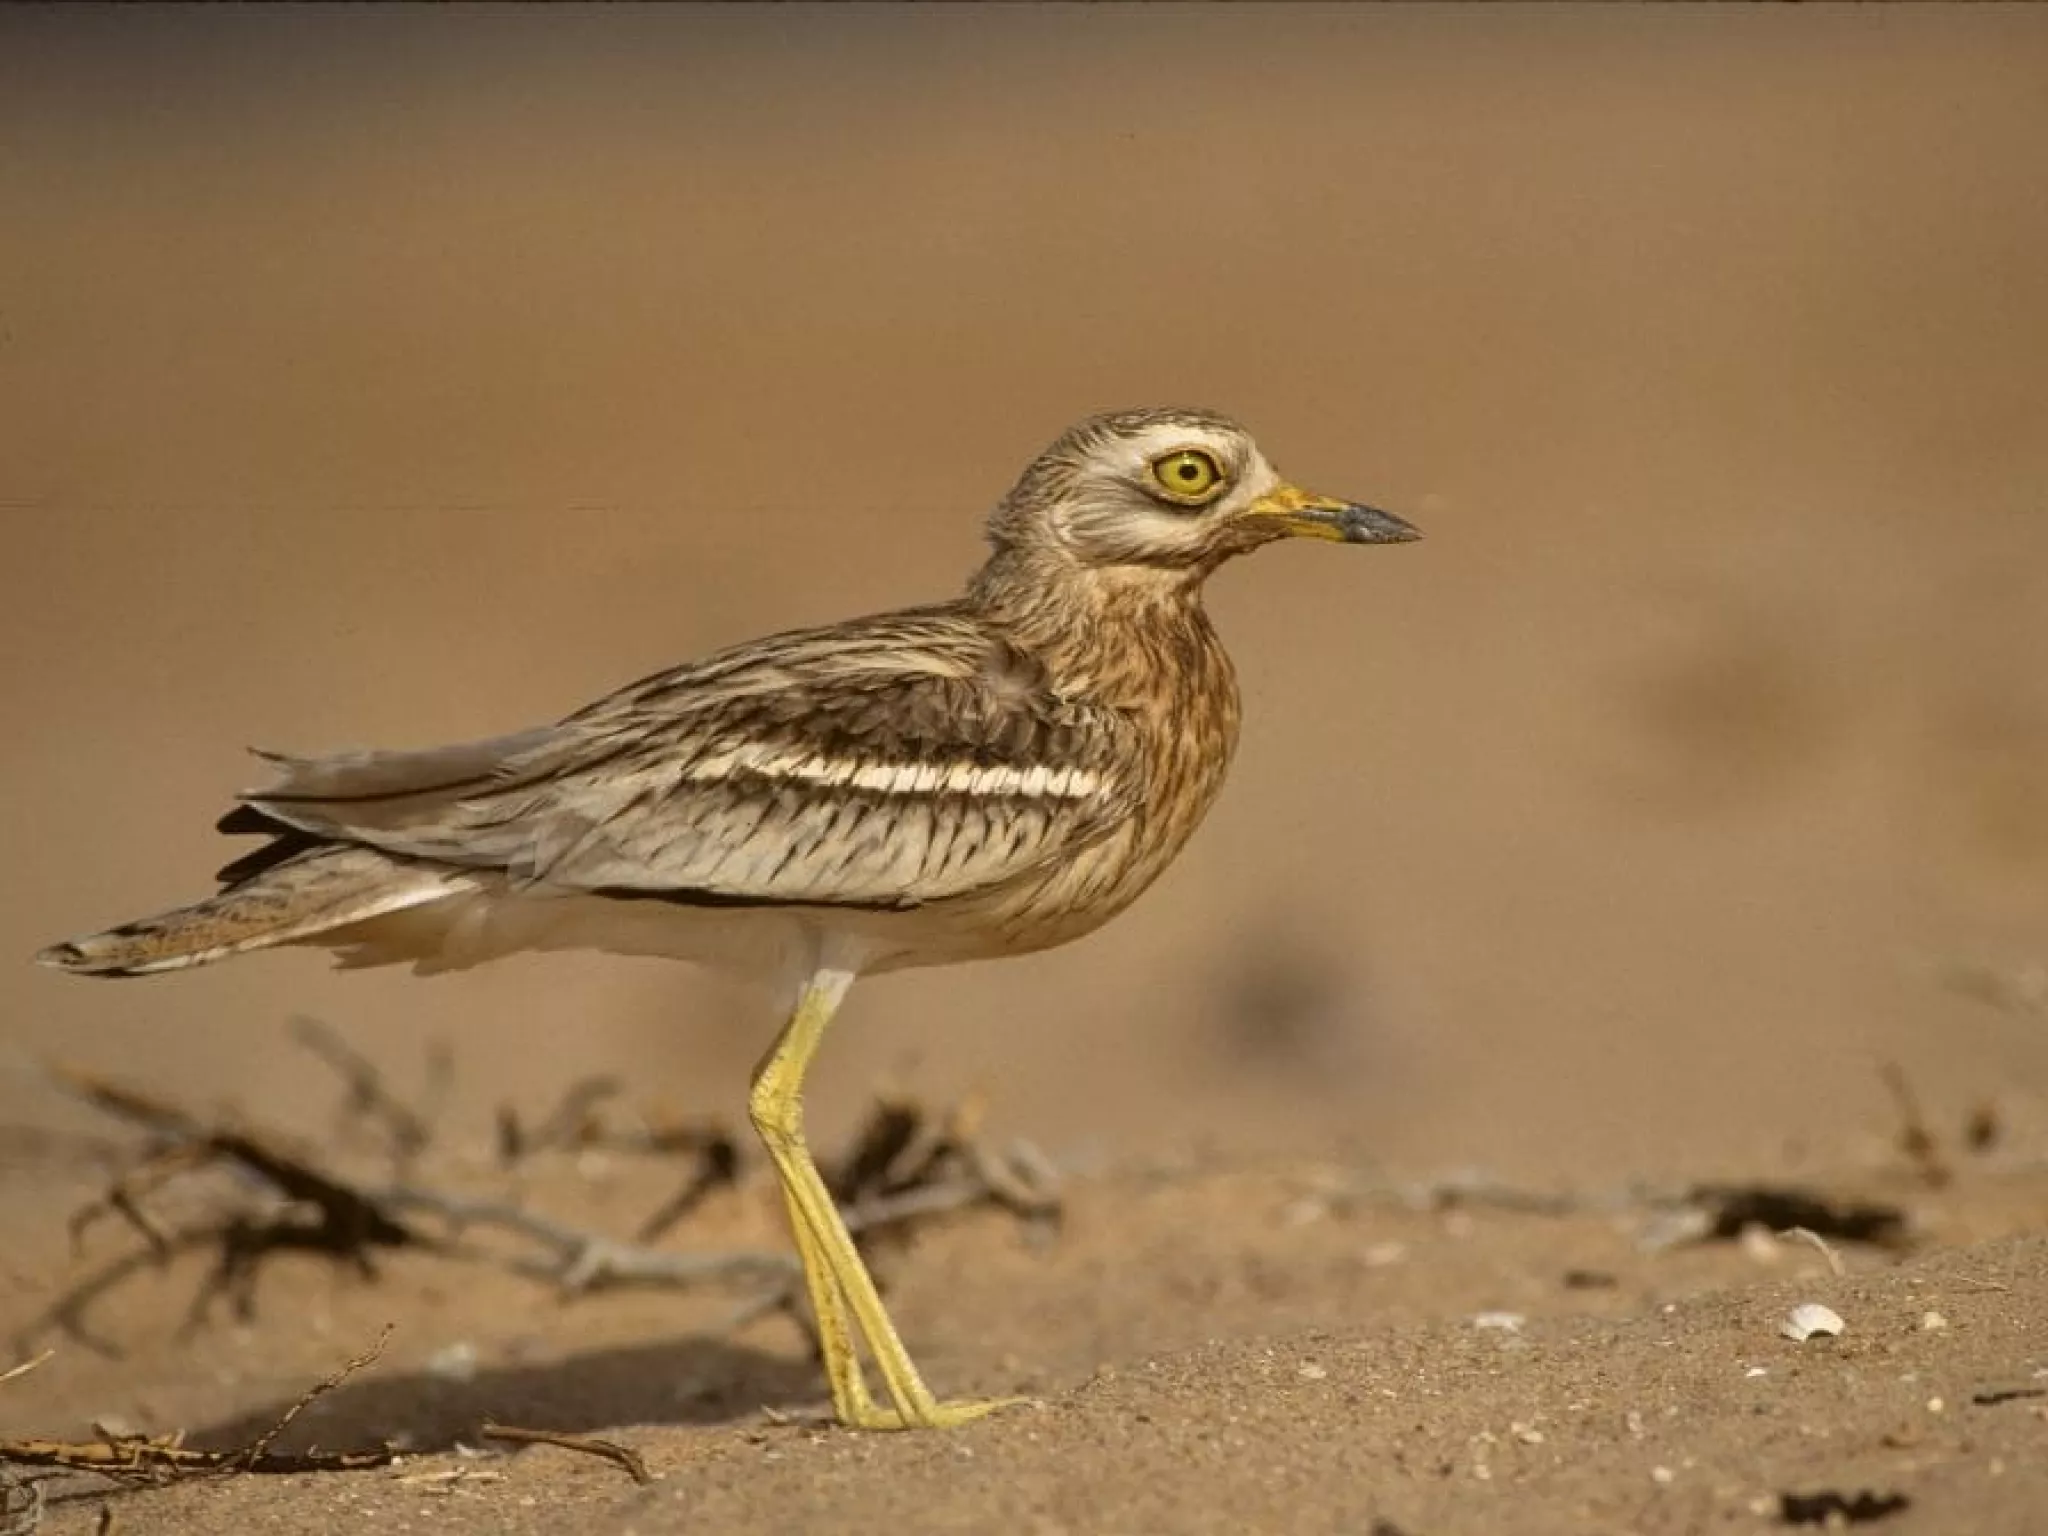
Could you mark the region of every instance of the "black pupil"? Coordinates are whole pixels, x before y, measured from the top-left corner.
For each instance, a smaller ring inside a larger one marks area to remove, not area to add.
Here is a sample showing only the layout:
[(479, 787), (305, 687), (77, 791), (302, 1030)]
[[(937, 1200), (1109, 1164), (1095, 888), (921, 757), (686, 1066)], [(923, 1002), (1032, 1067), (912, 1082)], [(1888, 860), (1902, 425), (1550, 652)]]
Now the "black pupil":
[(1192, 482), (1200, 478), (1201, 474), (1199, 465), (1194, 460), (1182, 460), (1177, 469), (1177, 473), (1183, 481)]

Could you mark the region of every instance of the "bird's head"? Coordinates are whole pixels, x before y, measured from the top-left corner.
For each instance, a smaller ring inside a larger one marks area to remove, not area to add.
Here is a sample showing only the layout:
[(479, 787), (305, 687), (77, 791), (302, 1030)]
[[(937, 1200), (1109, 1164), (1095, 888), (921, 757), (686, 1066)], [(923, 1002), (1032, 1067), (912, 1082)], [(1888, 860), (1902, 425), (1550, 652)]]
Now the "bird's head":
[(1348, 543), (1391, 543), (1419, 538), (1418, 531), (1395, 516), (1361, 504), (1306, 492), (1277, 473), (1244, 428), (1220, 414), (1192, 409), (1154, 409), (1093, 416), (1068, 430), (1030, 465), (990, 519), (989, 534), (998, 550), (1055, 555), (1087, 568), (1141, 568), (1199, 577), (1226, 559), (1283, 537), (1309, 537)]

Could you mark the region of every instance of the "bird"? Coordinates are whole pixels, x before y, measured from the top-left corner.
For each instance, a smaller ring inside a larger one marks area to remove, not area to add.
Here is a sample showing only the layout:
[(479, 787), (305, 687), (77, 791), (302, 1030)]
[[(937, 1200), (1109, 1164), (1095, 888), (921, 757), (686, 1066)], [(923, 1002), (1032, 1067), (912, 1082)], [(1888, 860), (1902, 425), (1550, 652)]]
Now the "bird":
[(421, 974), (462, 968), (517, 951), (581, 949), (692, 960), (765, 981), (785, 1000), (784, 1022), (751, 1078), (747, 1113), (774, 1168), (815, 1319), (834, 1412), (843, 1425), (879, 1430), (957, 1426), (1019, 1399), (940, 1400), (924, 1382), (848, 1232), (806, 1143), (802, 1098), (813, 1058), (850, 985), (862, 975), (1041, 951), (1088, 934), (1128, 907), (1174, 859), (1217, 797), (1237, 743), (1241, 706), (1233, 667), (1203, 606), (1204, 581), (1225, 561), (1286, 538), (1383, 545), (1420, 537), (1409, 522), (1365, 504), (1309, 493), (1281, 476), (1238, 422), (1210, 410), (1175, 408), (1100, 413), (1072, 426), (1031, 462), (986, 520), (989, 554), (958, 599), (759, 638), (638, 680), (549, 725), (462, 745), (301, 758), (261, 751), (275, 782), (241, 794), (218, 828), (268, 839), (221, 869), (213, 897), (42, 950), (39, 962), (81, 976), (128, 977), (175, 971), (278, 945), (326, 946), (343, 966), (410, 963)]

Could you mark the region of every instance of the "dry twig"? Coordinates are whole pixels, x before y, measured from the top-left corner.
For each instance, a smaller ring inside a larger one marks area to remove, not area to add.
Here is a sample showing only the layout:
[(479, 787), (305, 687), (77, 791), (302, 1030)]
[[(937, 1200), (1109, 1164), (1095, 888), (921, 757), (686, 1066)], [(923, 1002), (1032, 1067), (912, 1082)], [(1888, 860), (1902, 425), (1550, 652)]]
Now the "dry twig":
[[(368, 1247), (405, 1246), (419, 1239), (358, 1189), (321, 1169), (309, 1158), (258, 1132), (205, 1125), (175, 1105), (77, 1068), (52, 1067), (56, 1081), (97, 1108), (172, 1138), (172, 1145), (145, 1166), (145, 1171), (177, 1172), (184, 1167), (219, 1161), (234, 1164), (264, 1180), (287, 1199), (314, 1208), (321, 1217), (316, 1231), (301, 1229), (289, 1246), (325, 1246), (362, 1264)], [(102, 1210), (120, 1210), (134, 1201), (124, 1178), (105, 1200), (73, 1221), (76, 1233)]]
[(635, 1284), (685, 1285), (738, 1276), (793, 1272), (793, 1259), (780, 1253), (698, 1253), (661, 1250), (623, 1242), (503, 1202), (459, 1196), (424, 1187), (400, 1185), (378, 1192), (393, 1208), (429, 1212), (449, 1222), (458, 1237), (474, 1226), (495, 1227), (532, 1240), (551, 1254), (543, 1260), (515, 1254), (497, 1261), (516, 1274), (553, 1282), (567, 1294), (581, 1294), (608, 1286)]
[(197, 1450), (183, 1445), (181, 1436), (105, 1435), (97, 1441), (73, 1442), (40, 1438), (0, 1441), (0, 1467), (43, 1467), (92, 1473), (124, 1485), (147, 1486), (199, 1477), (357, 1470), (388, 1465), (397, 1453), (388, 1445), (365, 1451), (281, 1453), (273, 1449), (276, 1441), (307, 1407), (380, 1357), (390, 1333), (389, 1327), (375, 1343), (304, 1393), (268, 1428), (245, 1447), (218, 1451)]
[(499, 1162), (507, 1167), (545, 1150), (578, 1150), (589, 1145), (599, 1126), (596, 1107), (623, 1092), (621, 1080), (608, 1075), (595, 1075), (573, 1080), (552, 1109), (531, 1127), (526, 1126), (512, 1106), (502, 1105), (497, 1114)]
[(28, 1374), (43, 1365), (55, 1355), (55, 1349), (45, 1349), (39, 1354), (19, 1363), (0, 1373), (0, 1386), (13, 1381)]
[(913, 1098), (884, 1094), (856, 1139), (852, 1150), (826, 1178), (855, 1238), (898, 1235), (918, 1219), (983, 1204), (994, 1204), (1032, 1225), (1056, 1224), (1061, 1212), (1056, 1173), (1037, 1149), (1020, 1140), (1001, 1153), (989, 1147), (979, 1130), (985, 1106), (978, 1097), (962, 1101), (933, 1129), (929, 1112)]
[(443, 1044), (429, 1048), (426, 1092), (427, 1110), (414, 1109), (388, 1087), (382, 1071), (353, 1047), (338, 1031), (315, 1017), (299, 1015), (288, 1021), (294, 1038), (340, 1076), (349, 1091), (343, 1112), (345, 1124), (366, 1120), (380, 1128), (381, 1139), (398, 1168), (407, 1168), (433, 1143), (434, 1122), (445, 1102), (453, 1078), (452, 1060)]
[[(77, 1069), (55, 1068), (59, 1083), (102, 1112), (142, 1128), (154, 1139), (140, 1162), (117, 1174), (102, 1195), (73, 1218), (75, 1239), (104, 1215), (118, 1215), (144, 1237), (146, 1249), (122, 1256), (71, 1288), (43, 1320), (98, 1351), (118, 1355), (118, 1348), (93, 1336), (86, 1320), (91, 1305), (142, 1268), (196, 1249), (214, 1252), (215, 1264), (194, 1299), (184, 1328), (200, 1327), (218, 1296), (230, 1297), (239, 1316), (254, 1316), (256, 1279), (265, 1260), (283, 1250), (304, 1250), (349, 1263), (366, 1278), (376, 1278), (375, 1249), (400, 1246), (489, 1264), (578, 1293), (620, 1285), (684, 1286), (752, 1277), (772, 1280), (762, 1306), (794, 1309), (798, 1275), (792, 1256), (779, 1252), (689, 1253), (654, 1248), (645, 1241), (737, 1174), (738, 1149), (727, 1131), (699, 1123), (616, 1125), (596, 1112), (617, 1090), (609, 1079), (573, 1083), (556, 1107), (529, 1132), (508, 1111), (501, 1115), (501, 1154), (521, 1158), (541, 1148), (614, 1148), (655, 1154), (694, 1153), (699, 1163), (688, 1184), (645, 1225), (640, 1242), (623, 1241), (498, 1200), (463, 1195), (408, 1181), (377, 1188), (348, 1182), (274, 1136), (252, 1128), (211, 1124), (173, 1103)], [(972, 1100), (938, 1122), (912, 1100), (884, 1097), (832, 1180), (856, 1238), (903, 1240), (922, 1220), (992, 1202), (1039, 1228), (1058, 1220), (1057, 1176), (1040, 1153), (1021, 1141), (998, 1153), (979, 1136), (980, 1104)], [(284, 1199), (281, 1210), (234, 1213), (185, 1230), (164, 1231), (150, 1218), (145, 1202), (169, 1182), (192, 1171), (218, 1165), (252, 1176)], [(358, 1112), (378, 1118), (401, 1159), (426, 1146), (429, 1122), (392, 1098), (375, 1069), (319, 1026), (301, 1022), (298, 1032), (349, 1080)], [(479, 1228), (507, 1234), (528, 1246), (515, 1252), (467, 1241)], [(445, 1233), (419, 1223), (422, 1216), (448, 1224)]]
[(1818, 1250), (1827, 1264), (1832, 1275), (1841, 1279), (1846, 1273), (1843, 1262), (1832, 1246), (1818, 1233), (1806, 1227), (1790, 1227), (1780, 1234), (1781, 1238), (1802, 1240)]
[[(264, 1261), (283, 1251), (311, 1252), (350, 1265), (367, 1278), (376, 1277), (375, 1249), (416, 1246), (425, 1241), (371, 1197), (273, 1136), (251, 1129), (207, 1124), (175, 1104), (76, 1068), (51, 1067), (57, 1084), (102, 1112), (144, 1129), (155, 1139), (140, 1164), (115, 1176), (105, 1192), (71, 1218), (75, 1242), (103, 1215), (118, 1215), (146, 1239), (148, 1250), (120, 1258), (72, 1287), (44, 1319), (90, 1347), (117, 1355), (119, 1350), (94, 1337), (84, 1319), (88, 1305), (142, 1268), (194, 1249), (212, 1250), (216, 1261), (194, 1298), (184, 1326), (188, 1332), (204, 1323), (215, 1299), (228, 1296), (238, 1317), (254, 1316), (256, 1278)], [(282, 1198), (282, 1207), (262, 1214), (237, 1212), (191, 1229), (165, 1233), (150, 1220), (141, 1202), (171, 1179), (194, 1169), (223, 1165), (255, 1178)]]
[(652, 1475), (639, 1453), (616, 1442), (585, 1434), (519, 1427), (486, 1421), (479, 1431), (482, 1437), (517, 1444), (545, 1444), (607, 1460), (622, 1468), (635, 1483), (644, 1484), (652, 1480)]
[(1880, 1076), (1894, 1100), (1899, 1116), (1898, 1146), (1929, 1187), (1940, 1188), (1952, 1182), (1955, 1173), (1941, 1152), (1937, 1138), (1929, 1127), (1917, 1097), (1904, 1071), (1895, 1061), (1885, 1061), (1879, 1067)]

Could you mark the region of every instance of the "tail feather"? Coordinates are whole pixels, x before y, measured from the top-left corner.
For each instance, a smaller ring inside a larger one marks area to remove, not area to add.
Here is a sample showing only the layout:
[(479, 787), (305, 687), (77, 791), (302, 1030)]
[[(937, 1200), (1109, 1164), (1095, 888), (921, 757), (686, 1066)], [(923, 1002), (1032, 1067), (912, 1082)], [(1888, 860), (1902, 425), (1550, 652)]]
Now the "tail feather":
[(76, 974), (108, 977), (145, 975), (210, 963), (242, 952), (300, 941), (455, 894), (465, 880), (459, 872), (403, 862), (368, 848), (326, 845), (309, 849), (272, 866), (202, 902), (49, 947), (36, 956), (38, 963)]

